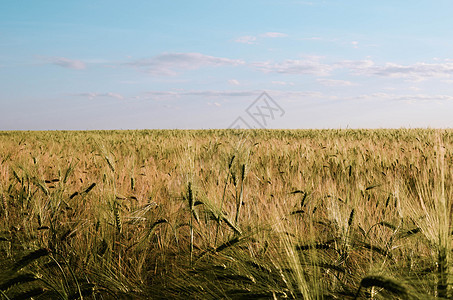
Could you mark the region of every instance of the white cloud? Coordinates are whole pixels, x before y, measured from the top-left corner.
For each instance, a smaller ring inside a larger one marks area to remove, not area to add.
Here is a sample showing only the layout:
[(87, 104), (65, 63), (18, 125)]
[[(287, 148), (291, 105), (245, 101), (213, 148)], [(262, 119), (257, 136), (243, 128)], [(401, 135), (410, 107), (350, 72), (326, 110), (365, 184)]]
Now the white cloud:
[(344, 68), (352, 70), (356, 72), (357, 73), (363, 72), (363, 70), (366, 70), (371, 68), (375, 66), (375, 63), (371, 60), (358, 60), (354, 61), (350, 60), (345, 60), (334, 64), (335, 69), (336, 68)]
[[(363, 94), (355, 96), (345, 97), (340, 97), (330, 94), (317, 91), (298, 91), (276, 90), (267, 90), (266, 92), (276, 101), (280, 101), (283, 99), (286, 101), (292, 101), (304, 99), (308, 99), (333, 100), (337, 101), (344, 100), (359, 100), (364, 101), (368, 100), (375, 101), (401, 101), (407, 103), (436, 102), (453, 101), (453, 95), (431, 94), (400, 94), (380, 92), (380, 93)], [(237, 97), (241, 98), (254, 99), (263, 92), (260, 90), (244, 90), (240, 91), (220, 90), (181, 90), (177, 91), (150, 91), (136, 98), (144, 100), (165, 100), (191, 96), (211, 99), (207, 104), (215, 106), (221, 106), (220, 102), (213, 100), (216, 98), (233, 98)]]
[(289, 98), (296, 99), (305, 99), (309, 98), (324, 99), (333, 99), (337, 97), (333, 96), (330, 96), (318, 91), (295, 91), (273, 90), (269, 90), (268, 93), (270, 96), (274, 98), (274, 100), (278, 101), (278, 99), (285, 99)]
[(409, 94), (403, 95), (383, 93), (374, 93), (372, 94), (366, 94), (353, 97), (353, 99), (364, 100), (382, 100), (401, 101), (409, 103), (422, 102), (445, 101), (453, 101), (453, 95), (441, 95), (419, 94)]
[(105, 93), (99, 93), (89, 92), (87, 93), (81, 93), (75, 94), (75, 96), (84, 97), (89, 99), (93, 99), (101, 97), (108, 98), (112, 98), (121, 100), (125, 98), (121, 95), (121, 94), (109, 92)]
[(245, 35), (247, 36), (242, 36), (236, 39), (235, 42), (239, 43), (250, 44), (256, 44), (259, 37), (260, 38), (277, 38), (286, 37), (289, 35), (288, 34), (277, 32), (267, 32), (257, 36)]
[(86, 68), (86, 64), (82, 61), (78, 60), (74, 60), (62, 57), (52, 57), (48, 58), (43, 58), (47, 61), (52, 64), (57, 65), (61, 67), (78, 70), (81, 70)]
[(333, 87), (340, 86), (351, 86), (355, 85), (355, 84), (349, 81), (343, 80), (325, 79), (317, 79), (317, 81), (321, 84), (325, 86)]
[(351, 43), (353, 47), (353, 48), (357, 49), (358, 47), (359, 42), (357, 41), (352, 41)]
[(325, 40), (321, 37), (309, 37), (307, 38), (301, 38), (301, 40)]
[(433, 64), (425, 63), (417, 63), (409, 65), (404, 65), (393, 63), (387, 63), (383, 65), (378, 65), (370, 60), (361, 60), (359, 61), (343, 61), (336, 64), (336, 68), (345, 68), (349, 69), (354, 73), (358, 75), (374, 76), (407, 79), (413, 81), (421, 81), (430, 78), (440, 78), (438, 77), (450, 78), (453, 73), (453, 63), (446, 62)]
[(329, 75), (334, 68), (333, 66), (319, 62), (316, 58), (311, 60), (286, 60), (282, 62), (278, 63), (268, 62), (257, 62), (251, 64), (259, 70), (266, 73), (296, 74), (308, 74), (320, 76), (325, 76)]
[(228, 79), (228, 83), (231, 85), (240, 85), (240, 82), (238, 80), (234, 79), (230, 79), (229, 81)]
[(251, 44), (255, 44), (257, 39), (255, 36), (242, 36), (238, 38), (234, 41), (238, 43)]
[(274, 38), (283, 37), (287, 37), (288, 35), (288, 34), (277, 32), (267, 32), (265, 33), (260, 35), (261, 37)]
[[(333, 62), (326, 62), (326, 57), (309, 56), (305, 56), (298, 59), (288, 59), (281, 61), (260, 61), (247, 63), (239, 59), (233, 59), (206, 55), (199, 53), (163, 53), (150, 58), (133, 61), (126, 64), (153, 75), (176, 75), (185, 70), (193, 70), (205, 67), (213, 67), (247, 65), (259, 71), (266, 73), (274, 73), (294, 75), (303, 75), (326, 76), (331, 75), (334, 70), (340, 70), (349, 72), (353, 75), (375, 77), (382, 77), (402, 79), (415, 82), (425, 80), (431, 78), (442, 78), (448, 80), (452, 78), (453, 70), (453, 62), (425, 63), (422, 62), (406, 65), (388, 62), (383, 64), (379, 64), (370, 59), (360, 60), (348, 60)], [(63, 66), (78, 69), (84, 68), (85, 64), (79, 61), (75, 61), (59, 58), (51, 62)], [(343, 80), (337, 81), (331, 79), (319, 80), (319, 82), (327, 86), (348, 86), (353, 85), (351, 82)], [(231, 79), (227, 82), (232, 85), (237, 85), (240, 83), (235, 79)]]
[(453, 96), (449, 95), (433, 95), (419, 94), (416, 94), (412, 95), (403, 95), (396, 97), (397, 100), (412, 101), (453, 101)]
[(416, 81), (420, 81), (432, 77), (445, 77), (449, 78), (453, 72), (453, 63), (433, 64), (422, 63), (418, 63), (411, 65), (402, 65), (391, 63), (387, 63), (383, 66), (380, 66), (366, 70), (373, 75), (396, 78), (405, 78)]
[[(341, 97), (330, 93), (317, 91), (302, 91), (300, 90), (292, 91), (278, 89), (274, 90), (265, 90), (275, 101), (287, 101), (292, 102), (311, 99), (315, 101), (321, 100), (340, 101), (349, 101), (353, 100), (362, 101), (398, 101), (406, 103), (424, 103), (428, 102), (439, 103), (447, 101), (453, 101), (453, 95), (437, 94), (423, 94), (419, 93), (409, 94), (402, 94), (382, 92)], [(151, 91), (132, 98), (139, 100), (145, 100), (162, 101), (182, 99), (186, 97), (194, 97), (198, 99), (205, 99), (207, 105), (219, 107), (222, 106), (220, 100), (235, 98), (243, 98), (253, 100), (263, 92), (260, 90), (183, 90), (164, 90), (162, 91)], [(121, 94), (110, 93), (85, 93), (77, 94), (77, 96), (85, 97), (91, 99), (95, 99), (101, 97), (106, 97), (118, 99), (125, 99)]]
[(147, 73), (154, 75), (176, 75), (180, 71), (198, 69), (202, 67), (213, 66), (238, 65), (244, 64), (244, 62), (240, 60), (210, 56), (199, 53), (163, 53), (148, 59), (141, 59), (127, 64), (143, 70)]
[(150, 91), (136, 98), (145, 99), (149, 99), (156, 100), (166, 98), (179, 98), (183, 96), (210, 97), (250, 97), (254, 96), (260, 92), (256, 91), (242, 91), (220, 90), (182, 90), (176, 91)]
[[(151, 91), (135, 98), (135, 99), (159, 101), (180, 99), (184, 97), (193, 97), (211, 99), (207, 104), (218, 106), (213, 99), (220, 98), (224, 99), (233, 98), (244, 98), (252, 100), (256, 99), (262, 92), (262, 90), (243, 90), (239, 91), (223, 90), (183, 90), (177, 91), (171, 90), (173, 91)], [(309, 99), (331, 99), (329, 100), (337, 99), (337, 97), (329, 95), (316, 91), (296, 91), (274, 90), (266, 90), (271, 97), (276, 101), (280, 99), (290, 100)]]
[(293, 82), (277, 81), (272, 81), (271, 83), (275, 85), (286, 86), (286, 85), (291, 86), (295, 85), (294, 84)]
[(414, 86), (412, 86), (407, 89), (410, 90), (417, 92), (423, 90), (421, 88)]

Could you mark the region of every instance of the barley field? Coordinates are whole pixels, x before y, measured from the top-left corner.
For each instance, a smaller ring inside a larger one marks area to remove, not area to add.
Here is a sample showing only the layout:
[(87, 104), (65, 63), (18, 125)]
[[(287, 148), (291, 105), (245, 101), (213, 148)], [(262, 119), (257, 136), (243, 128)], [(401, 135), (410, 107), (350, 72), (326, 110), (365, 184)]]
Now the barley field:
[(451, 210), (453, 191), (453, 131), (429, 129), (348, 130), (197, 130), (0, 132), (0, 268), (0, 298), (9, 299), (452, 299)]

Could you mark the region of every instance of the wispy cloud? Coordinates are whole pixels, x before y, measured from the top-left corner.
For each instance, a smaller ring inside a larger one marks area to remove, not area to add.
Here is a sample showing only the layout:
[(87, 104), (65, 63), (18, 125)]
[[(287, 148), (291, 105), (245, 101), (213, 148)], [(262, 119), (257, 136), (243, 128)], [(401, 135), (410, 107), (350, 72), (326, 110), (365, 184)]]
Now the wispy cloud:
[(228, 83), (231, 85), (240, 85), (240, 82), (238, 80), (234, 79), (230, 79), (229, 81), (228, 79)]
[(257, 40), (258, 39), (254, 36), (242, 36), (238, 38), (234, 41), (238, 43), (251, 44), (255, 44)]
[(279, 38), (288, 37), (288, 34), (279, 32), (265, 32), (267, 33), (260, 34), (256, 36), (249, 35), (238, 37), (240, 38), (235, 39), (235, 42), (239, 43), (250, 44), (256, 44), (260, 38)]
[[(295, 90), (291, 91), (279, 89), (273, 90), (265, 90), (275, 99), (286, 99), (289, 101), (305, 99), (317, 99), (341, 101), (360, 100), (369, 100), (401, 101), (407, 103), (436, 102), (453, 101), (453, 95), (437, 94), (422, 94), (418, 93), (412, 94), (403, 94), (387, 93), (383, 92), (341, 97), (324, 92), (316, 91), (307, 91)], [(212, 100), (206, 102), (218, 106), (214, 103), (220, 103), (213, 99), (224, 98), (247, 98), (254, 99), (263, 91), (259, 90), (238, 90), (234, 91), (228, 90), (174, 90), (170, 91), (150, 91), (137, 98), (144, 100), (160, 100), (177, 99), (190, 96), (193, 96)]]
[(371, 60), (346, 60), (335, 63), (334, 66), (336, 68), (345, 68), (350, 69), (354, 71), (359, 72), (363, 70), (369, 69), (375, 66), (375, 63)]
[(272, 81), (271, 83), (275, 85), (286, 86), (293, 86), (294, 84), (293, 82), (279, 81)]
[(121, 95), (121, 94), (109, 92), (105, 93), (99, 93), (89, 92), (87, 93), (80, 93), (73, 95), (75, 96), (82, 97), (90, 99), (101, 98), (112, 98), (121, 100), (125, 98)]
[(252, 63), (253, 66), (259, 70), (266, 73), (296, 74), (308, 74), (320, 76), (325, 76), (329, 75), (334, 68), (334, 66), (327, 64), (321, 63), (318, 59), (306, 60), (286, 60), (282, 62), (278, 63), (270, 62), (260, 62)]
[(374, 75), (387, 77), (400, 78), (405, 78), (416, 81), (420, 81), (428, 78), (437, 77), (445, 77), (449, 78), (453, 73), (453, 63), (430, 64), (426, 63), (418, 63), (410, 65), (401, 65), (392, 63), (388, 63), (383, 66), (378, 66), (369, 69), (365, 71)]
[(434, 102), (453, 101), (453, 95), (431, 94), (407, 94), (399, 95), (401, 94), (378, 93), (373, 93), (371, 94), (364, 94), (353, 97), (350, 99), (365, 100), (383, 100), (398, 101), (402, 101), (406, 103)]
[[(314, 101), (324, 100), (335, 101), (382, 101), (401, 102), (409, 104), (413, 104), (430, 102), (435, 103), (440, 103), (448, 101), (453, 101), (453, 95), (439, 94), (423, 94), (419, 93), (409, 94), (402, 94), (382, 92), (347, 96), (340, 96), (324, 91), (297, 90), (271, 89), (266, 91), (275, 99), (284, 99), (289, 102), (294, 102), (310, 99)], [(253, 100), (262, 93), (262, 90), (153, 90), (131, 98), (136, 100), (169, 101), (191, 99), (190, 96), (199, 99), (205, 99), (207, 104), (213, 106), (220, 106), (223, 100), (238, 98)], [(118, 99), (125, 99), (122, 95), (114, 93), (82, 93), (76, 95), (79, 96), (94, 99), (101, 97), (106, 97)]]
[(83, 61), (79, 60), (75, 60), (63, 57), (48, 57), (44, 58), (40, 57), (49, 63), (65, 68), (73, 69), (78, 70), (86, 69), (86, 65)]
[(354, 83), (349, 81), (343, 80), (325, 79), (316, 79), (318, 80), (316, 81), (325, 86), (333, 87), (344, 86), (351, 86), (355, 85)]
[(414, 81), (420, 81), (432, 78), (450, 78), (453, 73), (453, 63), (449, 62), (432, 64), (428, 63), (419, 63), (404, 65), (393, 63), (386, 63), (383, 65), (378, 65), (370, 60), (361, 60), (357, 61), (344, 61), (336, 64), (336, 67), (341, 67), (350, 69), (354, 73), (358, 75), (374, 76), (406, 79)]
[(127, 65), (133, 66), (153, 75), (177, 75), (180, 71), (198, 69), (202, 67), (215, 66), (238, 65), (244, 64), (245, 63), (241, 60), (210, 56), (199, 53), (164, 53), (148, 59), (137, 60), (129, 63)]
[[(225, 99), (240, 98), (244, 98), (252, 100), (256, 99), (262, 92), (262, 90), (234, 90), (236, 91), (228, 90), (172, 90), (170, 91), (150, 91), (139, 96), (135, 97), (135, 99), (144, 100), (163, 101), (181, 99), (185, 97), (196, 97), (202, 99), (211, 99), (208, 102), (212, 104), (219, 103), (217, 99), (221, 98)], [(272, 97), (291, 100), (306, 99), (310, 98), (315, 99), (336, 99), (336, 96), (332, 96), (316, 91), (297, 91), (275, 90), (266, 90)]]
[(287, 37), (288, 35), (288, 34), (277, 32), (266, 32), (266, 33), (259, 35), (262, 37), (272, 38)]
[(324, 38), (320, 37), (309, 37), (305, 38), (300, 38), (300, 40), (315, 40), (320, 41), (325, 40)]
[(313, 98), (316, 99), (336, 99), (336, 97), (335, 96), (331, 96), (321, 92), (317, 91), (296, 91), (276, 90), (268, 90), (267, 92), (275, 99), (291, 99), (296, 100)]
[(242, 91), (220, 90), (181, 90), (179, 91), (150, 91), (144, 94), (144, 98), (149, 98), (165, 96), (173, 96), (177, 97), (184, 96), (192, 96), (215, 97), (246, 97), (255, 95), (259, 93), (259, 91)]
[[(404, 65), (390, 62), (383, 64), (378, 64), (369, 59), (365, 60), (348, 60), (336, 62), (323, 62), (324, 57), (307, 57), (303, 59), (289, 59), (279, 62), (266, 61), (262, 62), (255, 62), (249, 64), (258, 70), (267, 73), (294, 74), (308, 74), (318, 76), (328, 76), (335, 70), (343, 70), (359, 76), (371, 76), (404, 79), (417, 82), (433, 78), (441, 78), (448, 79), (452, 78), (453, 72), (453, 62), (433, 63), (426, 63), (422, 62)], [(347, 81), (337, 81), (329, 79), (317, 80), (322, 84), (330, 86), (337, 85), (353, 85)]]

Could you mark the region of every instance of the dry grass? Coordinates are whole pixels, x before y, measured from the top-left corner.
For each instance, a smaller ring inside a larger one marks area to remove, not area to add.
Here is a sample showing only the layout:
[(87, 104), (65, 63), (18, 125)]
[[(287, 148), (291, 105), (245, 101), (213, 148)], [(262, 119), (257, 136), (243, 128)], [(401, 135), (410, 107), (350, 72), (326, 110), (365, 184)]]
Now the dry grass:
[(451, 210), (453, 191), (453, 130), (401, 130), (279, 130), (235, 131), (231, 130), (173, 131), (0, 132), (0, 265), (7, 271), (0, 275), (0, 298), (67, 299), (155, 298), (160, 299), (288, 299), (422, 299), (451, 297)]

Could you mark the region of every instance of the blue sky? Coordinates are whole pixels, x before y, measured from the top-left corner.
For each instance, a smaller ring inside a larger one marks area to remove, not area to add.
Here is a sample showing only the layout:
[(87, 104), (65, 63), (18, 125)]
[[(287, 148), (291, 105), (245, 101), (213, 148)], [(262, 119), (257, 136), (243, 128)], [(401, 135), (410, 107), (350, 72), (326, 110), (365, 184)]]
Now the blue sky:
[[(95, 1), (20, 1), (1, 1), (0, 18), (0, 130), (188, 128), (229, 128), (238, 120), (250, 127), (285, 128), (366, 128), (431, 127), (453, 127), (453, 1), (265, 1)], [(263, 98), (257, 98), (265, 91), (273, 101), (263, 102)]]

